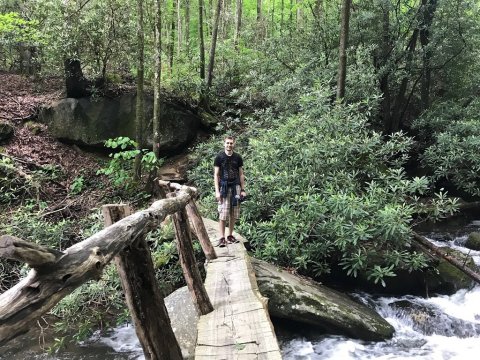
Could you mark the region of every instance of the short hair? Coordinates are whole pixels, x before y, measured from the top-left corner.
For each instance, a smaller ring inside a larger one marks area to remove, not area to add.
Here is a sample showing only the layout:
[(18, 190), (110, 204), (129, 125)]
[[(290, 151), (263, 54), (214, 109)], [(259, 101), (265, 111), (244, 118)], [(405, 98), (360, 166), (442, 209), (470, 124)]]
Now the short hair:
[(228, 135), (226, 136), (225, 136), (224, 140), (225, 142), (228, 138), (228, 140), (232, 140), (235, 141), (235, 138), (233, 136), (229, 135)]

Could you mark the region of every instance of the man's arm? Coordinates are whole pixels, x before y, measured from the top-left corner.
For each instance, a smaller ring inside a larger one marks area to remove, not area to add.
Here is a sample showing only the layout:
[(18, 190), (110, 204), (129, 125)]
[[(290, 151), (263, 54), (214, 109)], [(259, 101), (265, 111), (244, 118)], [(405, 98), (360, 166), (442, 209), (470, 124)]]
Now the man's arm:
[(220, 167), (216, 166), (214, 166), (214, 177), (215, 195), (217, 201), (221, 201), (220, 188), (219, 182), (220, 180)]
[(240, 167), (239, 169), (240, 185), (242, 190), (241, 192), (245, 194), (242, 196), (246, 196), (245, 185), (245, 178), (244, 174), (243, 167)]

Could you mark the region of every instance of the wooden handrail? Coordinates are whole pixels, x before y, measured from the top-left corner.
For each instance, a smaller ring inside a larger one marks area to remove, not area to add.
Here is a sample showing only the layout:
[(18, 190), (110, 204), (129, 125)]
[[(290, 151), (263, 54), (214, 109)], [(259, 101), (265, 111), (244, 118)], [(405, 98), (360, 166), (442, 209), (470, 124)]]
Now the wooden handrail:
[[(196, 193), (196, 189), (183, 186), (175, 198), (163, 199), (155, 202), (147, 209), (128, 216), (97, 233), (85, 240), (73, 245), (61, 253), (56, 251), (37, 247), (36, 251), (58, 255), (52, 263), (51, 258), (39, 261), (33, 260), (28, 261), (33, 267), (27, 276), (14, 286), (0, 295), (0, 346), (19, 335), (28, 331), (32, 323), (46, 313), (62, 299), (88, 280), (99, 278), (105, 266), (127, 246), (131, 245), (140, 235), (161, 223), (167, 215), (181, 211)], [(20, 255), (23, 251), (32, 253), (33, 245), (25, 241), (17, 241), (18, 248), (12, 252), (12, 237), (4, 236), (0, 238), (0, 256), (8, 257), (21, 261), (26, 261), (27, 257)]]

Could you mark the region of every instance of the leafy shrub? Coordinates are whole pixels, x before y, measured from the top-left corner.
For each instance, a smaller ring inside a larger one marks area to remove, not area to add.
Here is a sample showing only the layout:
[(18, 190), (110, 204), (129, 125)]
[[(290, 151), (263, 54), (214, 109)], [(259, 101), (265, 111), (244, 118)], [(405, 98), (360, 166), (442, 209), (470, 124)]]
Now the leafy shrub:
[[(438, 218), (454, 210), (454, 202), (440, 194), (426, 205), (421, 204), (419, 196), (429, 194), (429, 181), (424, 177), (408, 178), (402, 167), (408, 158), (413, 141), (403, 133), (396, 133), (386, 139), (380, 134), (369, 129), (367, 117), (358, 110), (358, 106), (365, 108), (365, 102), (356, 106), (323, 106), (324, 111), (317, 109), (285, 118), (269, 118), (271, 125), (267, 128), (255, 129), (252, 138), (245, 133), (239, 137), (240, 152), (244, 156), (248, 195), (252, 200), (243, 204), (242, 219), (239, 230), (247, 237), (255, 248), (255, 255), (278, 264), (297, 268), (314, 275), (328, 272), (332, 261), (338, 261), (349, 275), (355, 276), (362, 270), (373, 282), (382, 282), (384, 277), (392, 276), (397, 268), (419, 269), (427, 263), (421, 255), (408, 252), (411, 235), (411, 226), (415, 216)], [(202, 210), (210, 216), (215, 214), (212, 178), (212, 160), (222, 141), (215, 137), (216, 151), (211, 144), (197, 147), (197, 164), (189, 176), (205, 195), (202, 201)]]
[(434, 180), (446, 180), (452, 183), (456, 188), (476, 197), (480, 196), (480, 159), (477, 154), (480, 146), (480, 119), (479, 115), (480, 101), (476, 100), (465, 107), (448, 102), (436, 106), (429, 112), (415, 122), (414, 126), (423, 138), (427, 139), (426, 148), (422, 156), (422, 164), (431, 171)]
[(96, 173), (107, 175), (112, 181), (115, 186), (127, 190), (131, 189), (135, 185), (133, 181), (133, 172), (134, 160), (138, 154), (142, 154), (141, 160), (142, 164), (142, 169), (147, 173), (161, 166), (163, 159), (156, 159), (154, 152), (144, 149), (140, 150), (136, 149), (137, 143), (133, 140), (127, 137), (118, 137), (113, 139), (109, 139), (105, 142), (105, 146), (114, 150), (118, 149), (121, 151), (110, 154), (111, 159), (107, 167), (101, 169)]

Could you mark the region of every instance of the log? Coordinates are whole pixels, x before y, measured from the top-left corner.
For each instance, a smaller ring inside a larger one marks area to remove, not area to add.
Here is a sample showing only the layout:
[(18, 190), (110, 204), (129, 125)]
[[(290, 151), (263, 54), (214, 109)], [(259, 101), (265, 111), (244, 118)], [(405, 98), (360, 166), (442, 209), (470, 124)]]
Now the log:
[(180, 192), (176, 198), (159, 200), (153, 203), (148, 209), (140, 211), (125, 218), (95, 234), (82, 242), (73, 245), (64, 251), (64, 255), (53, 264), (44, 266), (40, 269), (32, 269), (28, 275), (13, 287), (0, 295), (0, 346), (17, 336), (28, 331), (32, 323), (46, 313), (62, 299), (88, 280), (99, 278), (104, 267), (122, 250), (133, 243), (144, 232), (163, 221), (167, 215), (182, 210), (192, 197), (186, 192)]
[[(126, 302), (135, 327), (136, 334), (141, 344), (146, 358), (151, 360), (172, 359), (182, 359), (180, 347), (175, 337), (164, 302), (164, 298), (158, 286), (155, 276), (155, 272), (151, 256), (150, 249), (142, 235), (134, 243), (123, 250), (114, 258), (126, 298)], [(102, 207), (106, 227), (133, 213), (128, 205), (118, 205), (110, 204)]]
[(60, 251), (46, 248), (40, 245), (26, 241), (16, 237), (7, 235), (0, 236), (0, 257), (2, 257), (23, 262), (34, 268), (38, 268), (55, 263), (64, 253)]
[(186, 210), (182, 209), (172, 216), (174, 224), (177, 248), (185, 280), (186, 280), (188, 288), (192, 296), (195, 305), (199, 314), (204, 315), (213, 311), (213, 307), (207, 293), (197, 266), (191, 239), (190, 229)]
[(467, 267), (455, 258), (445, 253), (438, 247), (433, 244), (426, 238), (414, 232), (413, 235), (414, 240), (418, 242), (421, 245), (427, 248), (432, 251), (436, 255), (444, 259), (464, 273), (476, 282), (480, 284), (480, 274), (479, 274)]
[(192, 199), (186, 206), (187, 215), (193, 227), (194, 232), (199, 241), (207, 260), (212, 260), (217, 258), (215, 251), (211, 243), (207, 232), (201, 216), (196, 205), (195, 201)]

